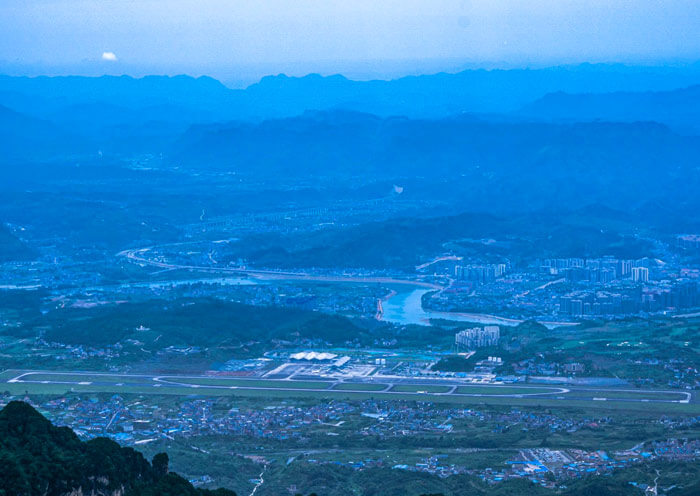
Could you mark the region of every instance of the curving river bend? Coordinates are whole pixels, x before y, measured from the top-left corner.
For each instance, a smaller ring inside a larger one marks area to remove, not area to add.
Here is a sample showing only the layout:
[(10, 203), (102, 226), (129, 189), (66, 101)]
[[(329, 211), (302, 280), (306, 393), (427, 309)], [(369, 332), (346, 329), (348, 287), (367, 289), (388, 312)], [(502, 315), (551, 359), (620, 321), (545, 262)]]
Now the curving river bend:
[[(222, 277), (212, 281), (221, 284), (262, 284), (273, 279), (278, 281), (293, 280), (318, 281), (344, 283), (366, 283), (370, 282), (383, 283), (394, 286), (400, 285), (402, 289), (386, 298), (381, 304), (382, 310), (377, 317), (382, 320), (403, 325), (413, 324), (430, 325), (430, 319), (440, 319), (489, 325), (516, 326), (523, 321), (486, 314), (449, 312), (425, 310), (422, 305), (422, 295), (441, 287), (429, 283), (381, 277), (324, 276), (301, 273), (280, 272), (267, 270), (204, 267), (191, 265), (181, 265), (149, 259), (146, 255), (152, 248), (140, 248), (142, 249), (125, 250), (117, 255), (134, 263), (153, 266), (165, 269), (181, 269), (211, 273), (229, 274), (233, 277)], [(569, 322), (553, 322), (541, 321), (539, 322), (549, 328), (578, 324)]]
[[(420, 288), (409, 291), (399, 292), (385, 300), (382, 305), (382, 311), (381, 320), (404, 325), (409, 324), (430, 325), (430, 319), (439, 319), (488, 325), (515, 326), (521, 323), (521, 320), (513, 319), (486, 314), (472, 313), (448, 312), (425, 310), (422, 305), (422, 296), (432, 290)], [(566, 322), (539, 322), (549, 328), (565, 325), (576, 325), (576, 323)]]

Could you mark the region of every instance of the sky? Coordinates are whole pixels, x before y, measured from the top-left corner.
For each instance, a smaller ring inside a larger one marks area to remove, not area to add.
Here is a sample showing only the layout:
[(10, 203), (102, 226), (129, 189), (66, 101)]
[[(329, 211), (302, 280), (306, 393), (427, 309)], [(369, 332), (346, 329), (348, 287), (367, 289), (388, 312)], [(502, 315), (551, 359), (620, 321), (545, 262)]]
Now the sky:
[(15, 74), (175, 74), (210, 75), (229, 82), (251, 82), (266, 74), (342, 73), (359, 79), (394, 77), (398, 75), (457, 70), (468, 67), (526, 67), (587, 62), (614, 62), (651, 64), (681, 63), (697, 59), (700, 52), (700, 0), (195, 0), (1, 0), (0, 5), (0, 72)]

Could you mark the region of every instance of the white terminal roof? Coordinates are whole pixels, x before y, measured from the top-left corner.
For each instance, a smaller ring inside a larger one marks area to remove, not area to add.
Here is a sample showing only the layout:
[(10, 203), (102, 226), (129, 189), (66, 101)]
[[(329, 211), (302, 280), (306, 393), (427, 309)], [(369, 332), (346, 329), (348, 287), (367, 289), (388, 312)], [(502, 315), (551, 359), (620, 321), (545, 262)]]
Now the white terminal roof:
[(311, 351), (312, 352), (300, 352), (290, 355), (291, 358), (295, 360), (331, 360), (337, 357), (337, 354), (323, 352), (319, 353)]

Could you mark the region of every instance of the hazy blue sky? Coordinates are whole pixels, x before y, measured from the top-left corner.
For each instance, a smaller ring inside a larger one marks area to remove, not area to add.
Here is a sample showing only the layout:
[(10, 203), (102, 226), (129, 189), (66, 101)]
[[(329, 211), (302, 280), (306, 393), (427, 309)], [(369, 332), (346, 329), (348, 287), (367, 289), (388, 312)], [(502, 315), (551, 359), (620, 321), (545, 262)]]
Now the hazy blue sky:
[(700, 54), (700, 0), (287, 0), (0, 0), (0, 71), (19, 73), (206, 73), (229, 80), (254, 78), (262, 74), (284, 72), (291, 74), (340, 72), (356, 76), (379, 77), (476, 65), (538, 65), (587, 61), (656, 62), (660, 60), (689, 60)]

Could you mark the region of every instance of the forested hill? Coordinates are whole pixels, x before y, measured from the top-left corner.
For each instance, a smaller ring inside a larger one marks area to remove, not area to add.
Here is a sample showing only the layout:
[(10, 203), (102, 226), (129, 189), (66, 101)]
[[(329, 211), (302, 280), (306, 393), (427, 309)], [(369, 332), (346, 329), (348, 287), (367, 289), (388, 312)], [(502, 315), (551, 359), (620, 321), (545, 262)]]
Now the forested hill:
[(71, 494), (79, 494), (99, 496), (159, 496), (163, 495), (192, 496), (236, 496), (232, 491), (221, 489), (213, 491), (194, 488), (188, 481), (176, 474), (168, 472), (168, 458), (166, 454), (156, 454), (151, 464), (138, 452), (130, 448), (125, 448), (106, 438), (97, 438), (84, 443), (68, 427), (56, 427), (28, 404), (20, 401), (13, 401), (0, 410), (0, 496), (61, 496)]
[(18, 239), (4, 226), (0, 223), (0, 263), (10, 261), (22, 261), (32, 259), (35, 255), (33, 251)]

